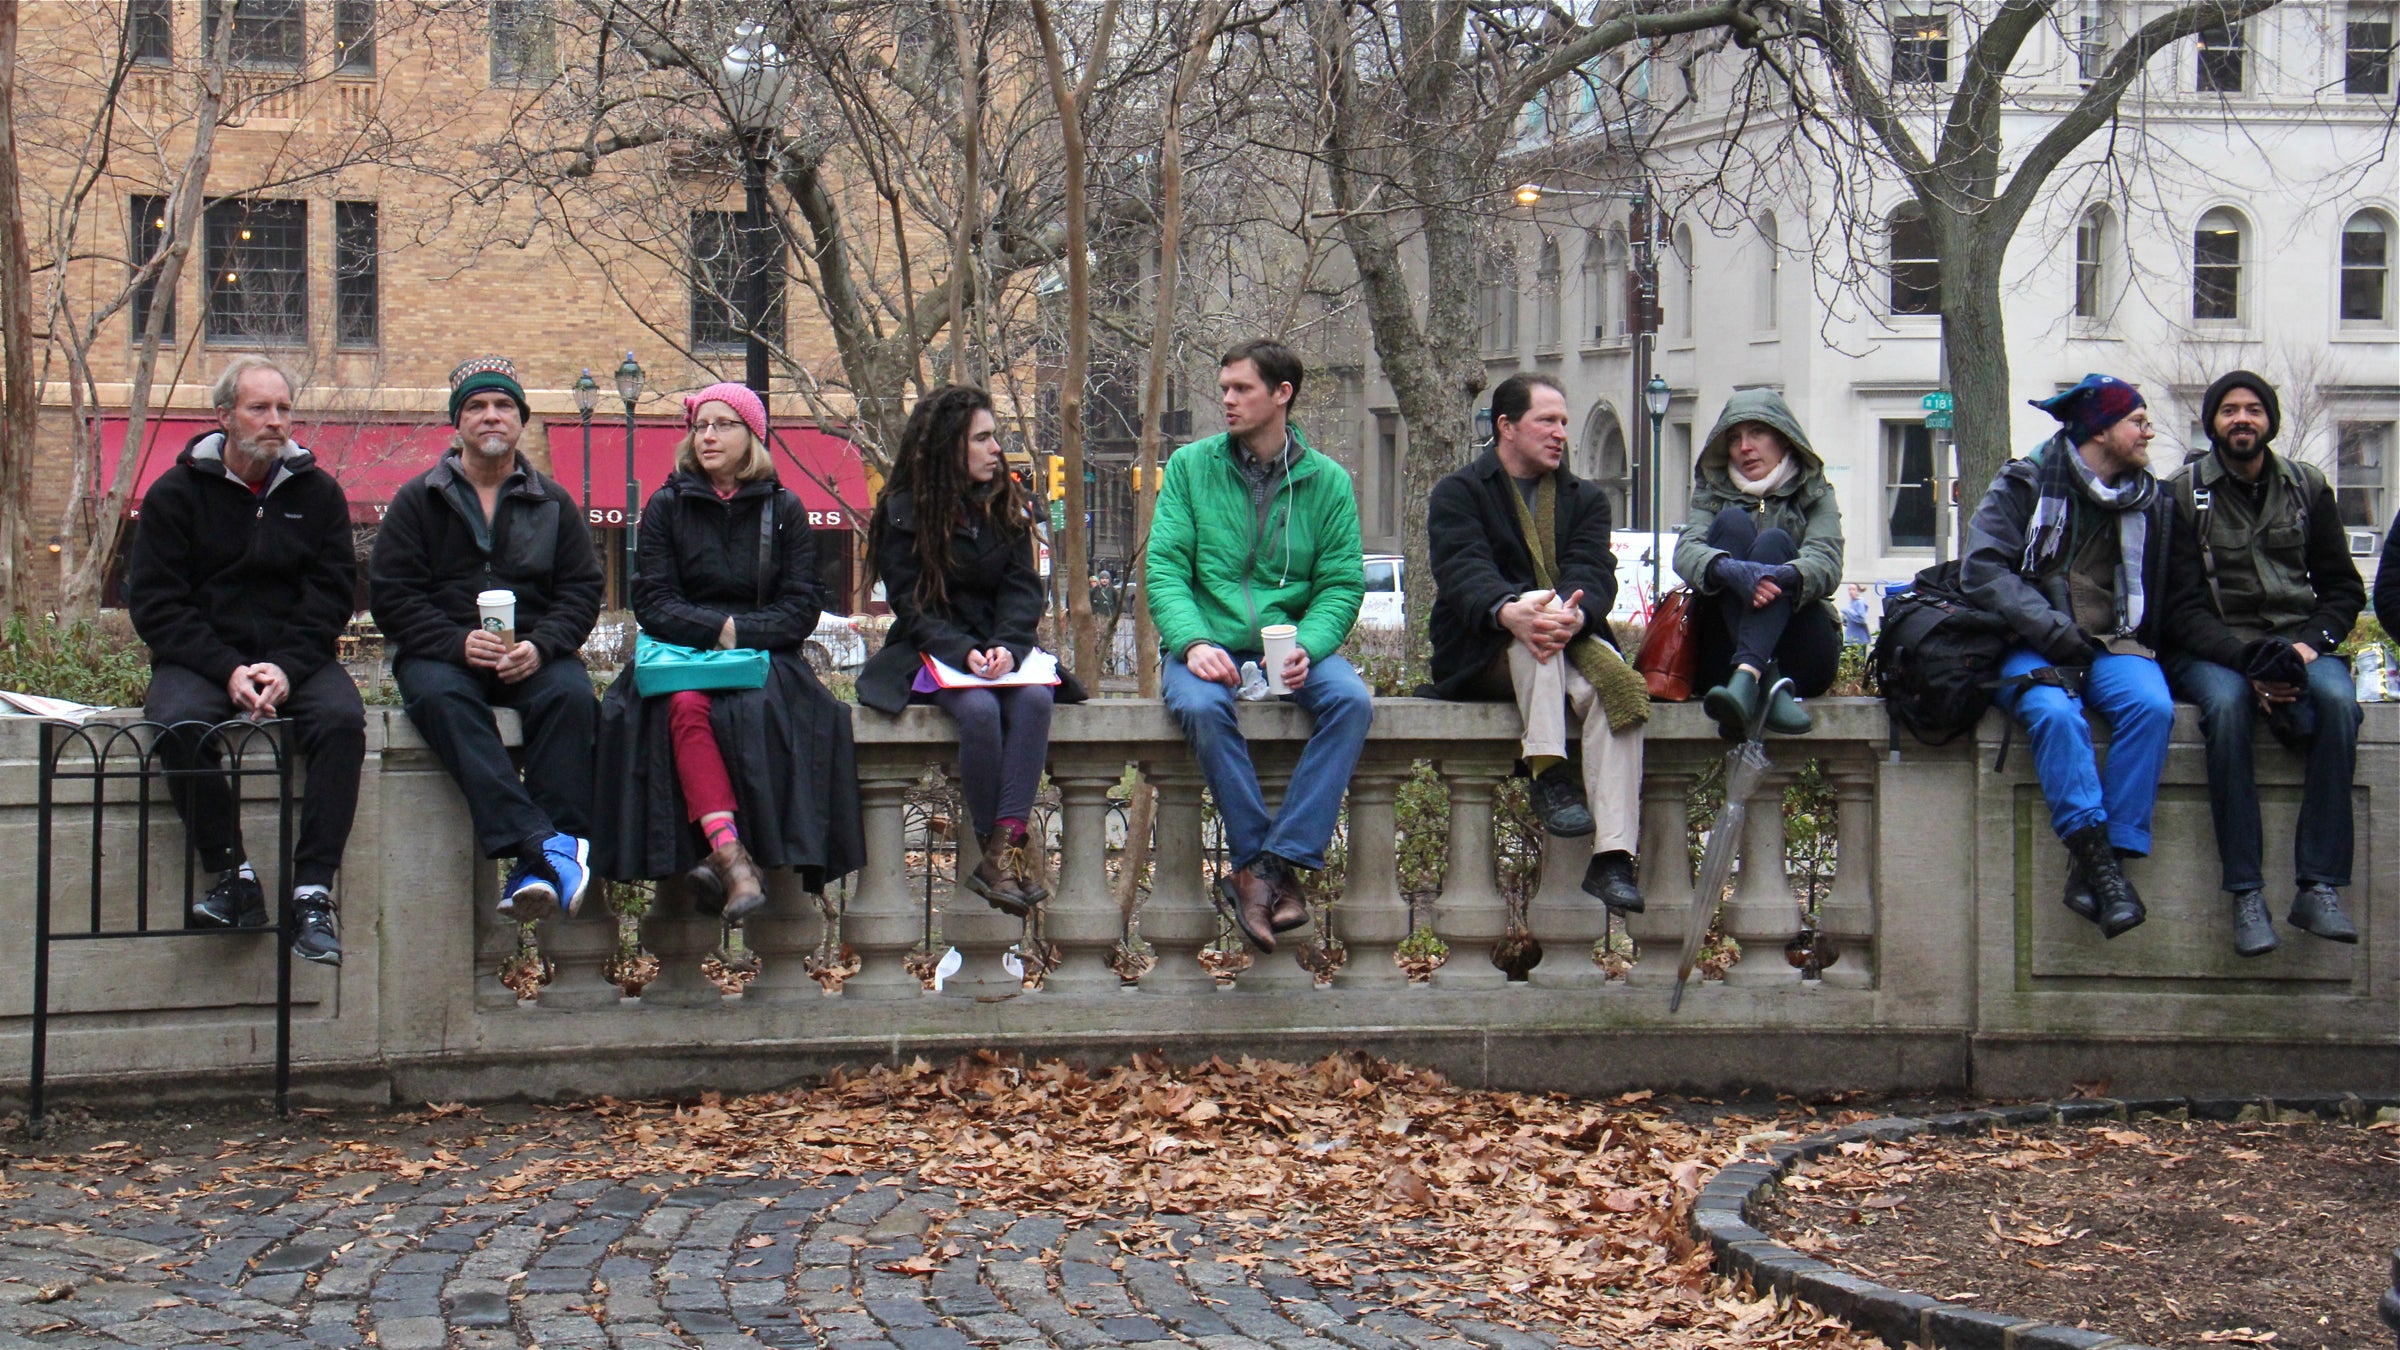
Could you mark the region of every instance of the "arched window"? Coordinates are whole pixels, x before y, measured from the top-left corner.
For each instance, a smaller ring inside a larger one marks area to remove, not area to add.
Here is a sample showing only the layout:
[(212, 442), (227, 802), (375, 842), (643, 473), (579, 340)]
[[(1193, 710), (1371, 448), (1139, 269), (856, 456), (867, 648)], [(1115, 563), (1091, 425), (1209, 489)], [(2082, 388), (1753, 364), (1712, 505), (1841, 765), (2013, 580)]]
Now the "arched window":
[(1561, 290), (1562, 266), (1559, 246), (1554, 238), (1545, 238), (1539, 251), (1536, 278), (1536, 348), (1540, 353), (1555, 354), (1560, 350), (1562, 337)]
[(1483, 349), (1488, 356), (1514, 355), (1518, 348), (1519, 289), (1517, 257), (1512, 247), (1500, 247), (1486, 255), (1481, 286), (1480, 323)]
[(2193, 239), (2193, 319), (2201, 321), (2238, 321), (2242, 318), (2244, 233), (2241, 221), (2234, 213), (2221, 207), (2204, 215), (2196, 226)]
[(1608, 338), (1608, 271), (1603, 233), (1587, 232), (1579, 268), (1579, 287), (1582, 298), (1582, 342), (1597, 343)]
[(2108, 206), (2096, 204), (2086, 209), (2076, 226), (2073, 289), (2073, 315), (2081, 319), (2097, 320), (2102, 317), (2105, 303), (2104, 286), (2108, 253), (2113, 244), (2112, 216)]
[(2341, 240), (2340, 319), (2344, 324), (2388, 325), (2392, 319), (2393, 228), (2388, 219), (2373, 211), (2361, 211), (2352, 216), (2344, 227)]
[(1778, 288), (1781, 257), (1779, 230), (1775, 216), (1771, 212), (1761, 214), (1757, 221), (1760, 254), (1755, 275), (1754, 321), (1759, 332), (1772, 333), (1779, 327)]
[(1609, 502), (1612, 521), (1625, 522), (1622, 528), (1638, 528), (1629, 514), (1632, 482), (1627, 444), (1619, 418), (1611, 405), (1604, 401), (1594, 407), (1588, 418), (1574, 468), (1578, 476), (1599, 487)]
[(1673, 256), (1662, 270), (1671, 274), (1673, 283), (1670, 308), (1674, 311), (1668, 320), (1672, 325), (1675, 336), (1682, 339), (1690, 339), (1695, 331), (1693, 310), (1696, 266), (1692, 234), (1688, 226), (1679, 224), (1674, 227), (1671, 238)]
[(1897, 207), (1887, 220), (1889, 255), (1889, 302), (1894, 315), (1938, 315), (1941, 311), (1941, 264), (1938, 237), (1922, 206), (1912, 200)]

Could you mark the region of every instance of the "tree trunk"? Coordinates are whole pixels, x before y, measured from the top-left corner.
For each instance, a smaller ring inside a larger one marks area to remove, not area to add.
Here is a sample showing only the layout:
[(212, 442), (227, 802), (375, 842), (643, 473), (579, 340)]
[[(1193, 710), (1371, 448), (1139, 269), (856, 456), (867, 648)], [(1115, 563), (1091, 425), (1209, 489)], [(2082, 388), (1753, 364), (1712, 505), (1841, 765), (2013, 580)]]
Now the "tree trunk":
[(18, 613), (31, 608), (35, 589), (31, 547), (31, 498), (39, 409), (33, 362), (32, 278), (22, 202), (19, 154), (15, 132), (18, 65), (19, 0), (0, 0), (0, 330), (5, 349), (0, 366), (0, 401), (5, 403), (4, 421), (0, 421), (0, 609)]
[(2007, 238), (1982, 238), (1972, 224), (1962, 221), (1955, 231), (1945, 231), (1942, 288), (1943, 328), (1958, 467), (1958, 512), (1969, 514), (2012, 455), (2010, 367), (2005, 343), (2000, 274)]
[(950, 379), (953, 383), (981, 384), (969, 369), (966, 336), (967, 282), (972, 269), (972, 247), (980, 200), (980, 140), (979, 73), (976, 47), (962, 0), (948, 0), (960, 79), (959, 120), (963, 150), (949, 290), (950, 314)]

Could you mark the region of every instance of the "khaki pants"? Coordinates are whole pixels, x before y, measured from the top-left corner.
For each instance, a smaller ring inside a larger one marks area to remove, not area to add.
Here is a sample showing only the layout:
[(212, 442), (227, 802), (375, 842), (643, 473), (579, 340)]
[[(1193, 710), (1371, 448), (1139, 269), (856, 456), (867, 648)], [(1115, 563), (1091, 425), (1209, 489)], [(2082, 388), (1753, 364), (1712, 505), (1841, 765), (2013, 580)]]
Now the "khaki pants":
[(1509, 672), (1524, 727), (1522, 754), (1566, 757), (1569, 714), (1580, 722), (1584, 778), (1590, 809), (1597, 826), (1593, 842), (1593, 854), (1637, 850), (1642, 777), (1643, 739), (1640, 725), (1617, 733), (1596, 705), (1596, 691), (1563, 651), (1546, 662), (1537, 661), (1522, 643), (1512, 641), (1507, 648)]

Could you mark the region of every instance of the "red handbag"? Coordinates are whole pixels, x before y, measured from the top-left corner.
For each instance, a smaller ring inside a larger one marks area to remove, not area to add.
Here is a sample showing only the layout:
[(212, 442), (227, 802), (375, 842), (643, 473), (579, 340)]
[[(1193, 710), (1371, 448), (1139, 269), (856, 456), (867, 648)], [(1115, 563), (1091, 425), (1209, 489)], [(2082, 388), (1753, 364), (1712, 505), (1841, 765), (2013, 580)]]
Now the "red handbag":
[(1656, 607), (1633, 665), (1644, 677), (1651, 699), (1669, 702), (1682, 702), (1691, 699), (1699, 650), (1695, 634), (1694, 592), (1690, 586), (1680, 586), (1669, 592)]

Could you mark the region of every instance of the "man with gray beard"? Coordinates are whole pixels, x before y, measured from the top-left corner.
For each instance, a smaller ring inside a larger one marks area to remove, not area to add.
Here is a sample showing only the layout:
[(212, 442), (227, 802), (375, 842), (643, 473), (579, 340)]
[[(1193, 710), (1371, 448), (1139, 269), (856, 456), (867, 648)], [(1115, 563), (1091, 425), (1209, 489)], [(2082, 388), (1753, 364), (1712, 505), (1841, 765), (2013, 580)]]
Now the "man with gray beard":
[[(530, 410), (509, 360), (482, 356), (453, 371), (448, 409), (458, 433), (445, 457), (396, 493), (370, 559), (370, 605), (393, 655), (393, 672), (409, 717), (465, 795), (484, 856), (515, 859), (498, 904), (501, 918), (520, 923), (579, 908), (587, 887), (597, 700), (579, 652), (597, 617), (604, 581), (581, 508), (564, 488), (537, 471), (517, 450)], [(525, 771), (521, 780), (491, 716), (494, 707), (514, 707), (523, 718)], [(483, 624), (477, 598), (489, 590), (513, 596), (513, 627)]]
[[(335, 655), (337, 639), (351, 616), (356, 563), (348, 510), (342, 487), (290, 438), (294, 387), (279, 366), (262, 356), (240, 356), (230, 362), (211, 390), (221, 429), (196, 437), (145, 494), (127, 564), (125, 591), (130, 618), (154, 658), (144, 716), (179, 729), (162, 735), (159, 752), (173, 770), (218, 769), (230, 738), (202, 733), (198, 724), (288, 718), (308, 770), (290, 879), (293, 954), (337, 967), (342, 959), (331, 889), (354, 817), (364, 748), (364, 711), (356, 688)], [(202, 865), (219, 877), (187, 912), (187, 926), (261, 928), (269, 922), (263, 890), (244, 850), (235, 796), (223, 774), (214, 773), (173, 779), (170, 790)]]

